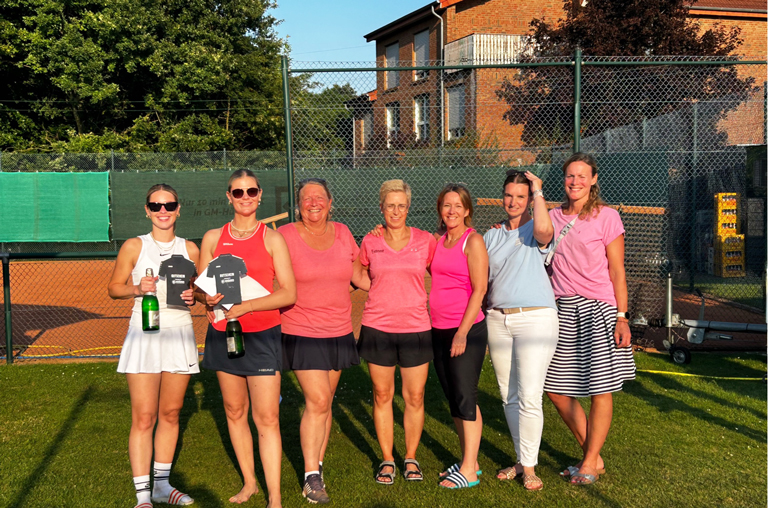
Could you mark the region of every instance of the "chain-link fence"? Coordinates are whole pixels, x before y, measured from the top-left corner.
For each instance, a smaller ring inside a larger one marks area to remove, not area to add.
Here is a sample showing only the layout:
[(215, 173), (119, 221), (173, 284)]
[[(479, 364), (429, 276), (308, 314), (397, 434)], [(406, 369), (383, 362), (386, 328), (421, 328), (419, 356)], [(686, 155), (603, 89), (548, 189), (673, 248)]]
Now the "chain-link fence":
[[(448, 181), (467, 183), (476, 201), (475, 224), (481, 232), (505, 217), (499, 202), (505, 171), (512, 167), (531, 170), (543, 179), (545, 196), (553, 207), (563, 198), (561, 163), (577, 148), (594, 154), (599, 162), (601, 193), (608, 204), (618, 209), (626, 227), (626, 265), (633, 316), (657, 326), (664, 315), (666, 276), (673, 274), (675, 312), (686, 318), (698, 318), (702, 300), (706, 320), (765, 323), (766, 209), (766, 108), (765, 63), (737, 59), (695, 58), (575, 58), (531, 59), (515, 64), (466, 65), (448, 68), (437, 65), (391, 67), (362, 63), (294, 63), (287, 73), (289, 159), (284, 152), (40, 154), (1, 154), (1, 171), (225, 172), (247, 166), (286, 184), (280, 189), (275, 182), (264, 194), (275, 193), (274, 211), (288, 211), (292, 184), (306, 177), (325, 177), (334, 195), (334, 219), (347, 224), (358, 240), (378, 222), (378, 188), (383, 180), (402, 177), (414, 188), (409, 223), (432, 232), (437, 222), (434, 197)], [(105, 291), (112, 261), (16, 261), (9, 264), (14, 317), (13, 339), (25, 358), (37, 355), (79, 356), (117, 351), (126, 330), (130, 304), (109, 301)], [(1, 251), (15, 253), (117, 251), (122, 240), (98, 244), (0, 244)], [(765, 335), (734, 334), (733, 340), (703, 345), (765, 349)], [(659, 345), (664, 335), (658, 327), (635, 327), (636, 338)], [(354, 317), (358, 322), (364, 295), (355, 295)], [(202, 342), (204, 321), (198, 309), (195, 321)], [(200, 192), (221, 193), (207, 187)]]

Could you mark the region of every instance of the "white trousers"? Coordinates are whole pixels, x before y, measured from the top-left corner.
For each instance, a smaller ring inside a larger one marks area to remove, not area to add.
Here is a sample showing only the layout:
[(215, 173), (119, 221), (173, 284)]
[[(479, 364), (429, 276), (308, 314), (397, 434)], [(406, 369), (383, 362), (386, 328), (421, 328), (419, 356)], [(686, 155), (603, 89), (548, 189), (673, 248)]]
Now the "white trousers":
[(535, 466), (538, 462), (538, 457), (543, 427), (543, 415), (542, 404), (543, 388), (548, 368), (557, 346), (559, 329), (556, 309), (548, 308), (506, 315), (496, 310), (488, 310), (487, 321), (489, 351), (499, 387), (508, 426), (513, 440), (518, 462), (527, 467)]

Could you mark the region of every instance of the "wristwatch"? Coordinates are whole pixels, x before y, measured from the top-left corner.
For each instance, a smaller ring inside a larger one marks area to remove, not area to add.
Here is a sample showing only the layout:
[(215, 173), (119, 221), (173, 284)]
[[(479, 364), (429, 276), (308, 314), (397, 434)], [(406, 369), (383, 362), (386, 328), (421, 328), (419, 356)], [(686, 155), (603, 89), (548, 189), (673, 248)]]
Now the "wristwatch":
[(624, 319), (628, 321), (629, 321), (629, 316), (630, 316), (629, 312), (617, 312), (616, 315), (617, 319)]
[(539, 189), (534, 191), (533, 190), (532, 196), (533, 194), (533, 198), (535, 198), (539, 196), (543, 197), (543, 190)]

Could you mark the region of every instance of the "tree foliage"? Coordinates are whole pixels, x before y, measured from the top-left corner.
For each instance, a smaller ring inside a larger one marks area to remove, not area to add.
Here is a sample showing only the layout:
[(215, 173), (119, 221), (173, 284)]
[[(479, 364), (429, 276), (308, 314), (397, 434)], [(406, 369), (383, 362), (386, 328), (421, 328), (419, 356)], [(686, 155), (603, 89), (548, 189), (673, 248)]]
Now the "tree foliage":
[(34, 151), (101, 151), (110, 149), (132, 151), (189, 151), (263, 149), (280, 148), (283, 138), (282, 96), (279, 57), (286, 47), (273, 31), (277, 21), (268, 12), (275, 4), (269, 0), (5, 0), (0, 8), (0, 138), (0, 149)]
[[(733, 53), (742, 43), (739, 28), (718, 25), (703, 31), (697, 22), (688, 17), (688, 8), (692, 0), (590, 0), (583, 6), (564, 0), (565, 18), (556, 21), (536, 19), (531, 22), (531, 52), (538, 57), (555, 57), (572, 56), (578, 45), (586, 56), (651, 57), (658, 56), (725, 56)], [(609, 67), (585, 66), (582, 75), (582, 136), (587, 136), (623, 125), (639, 122), (710, 99), (727, 97), (723, 111), (736, 106), (752, 85), (752, 79), (739, 78), (736, 66), (711, 66)], [(503, 117), (512, 124), (524, 124), (523, 141), (527, 146), (548, 146), (568, 144), (573, 140), (573, 69), (561, 67), (539, 67), (521, 70), (517, 76), (505, 79), (497, 94), (498, 98), (508, 103), (510, 107)]]

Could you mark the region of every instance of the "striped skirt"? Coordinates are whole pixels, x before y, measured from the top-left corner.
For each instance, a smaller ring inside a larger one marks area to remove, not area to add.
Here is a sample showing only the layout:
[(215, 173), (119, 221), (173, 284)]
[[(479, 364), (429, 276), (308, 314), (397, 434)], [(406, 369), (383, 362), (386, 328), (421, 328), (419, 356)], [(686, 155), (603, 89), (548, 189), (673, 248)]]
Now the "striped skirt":
[(544, 386), (545, 391), (573, 397), (584, 397), (620, 391), (624, 381), (634, 379), (636, 370), (633, 358), (632, 347), (617, 348), (614, 337), (617, 308), (599, 300), (592, 300), (579, 296), (558, 298), (559, 338), (556, 350), (548, 370)]

